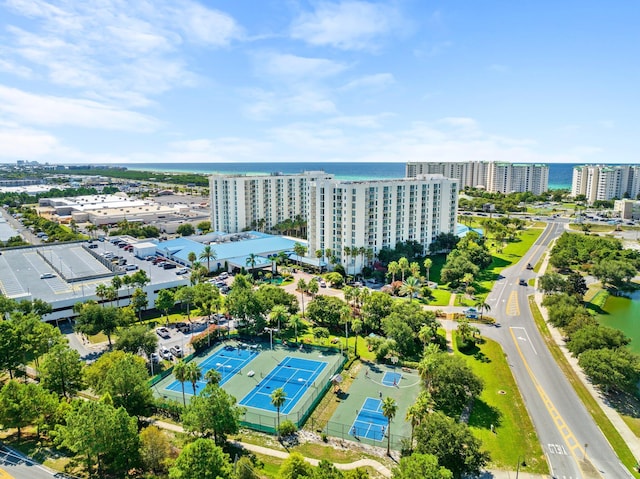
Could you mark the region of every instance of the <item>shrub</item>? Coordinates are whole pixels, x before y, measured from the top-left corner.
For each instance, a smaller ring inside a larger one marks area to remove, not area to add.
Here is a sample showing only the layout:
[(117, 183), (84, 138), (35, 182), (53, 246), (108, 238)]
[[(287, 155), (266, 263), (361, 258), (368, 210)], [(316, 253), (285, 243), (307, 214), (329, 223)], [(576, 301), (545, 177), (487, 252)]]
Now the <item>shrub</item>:
[(326, 443), (327, 441), (328, 443), (328, 438), (326, 433), (322, 432), (324, 433), (321, 433), (321, 437), (322, 441)]
[(279, 429), (279, 432), (281, 436), (288, 436), (293, 434), (297, 432), (297, 428), (295, 424), (290, 420), (286, 420), (281, 422)]

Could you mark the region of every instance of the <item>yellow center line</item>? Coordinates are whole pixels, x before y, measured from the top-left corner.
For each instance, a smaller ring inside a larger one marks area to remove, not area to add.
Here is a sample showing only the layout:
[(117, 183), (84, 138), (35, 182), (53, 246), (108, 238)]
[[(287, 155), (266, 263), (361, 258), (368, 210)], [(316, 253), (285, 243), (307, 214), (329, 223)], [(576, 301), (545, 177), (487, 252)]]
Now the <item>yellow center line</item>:
[(0, 479), (14, 479), (14, 477), (4, 470), (2, 469), (0, 469)]
[(509, 330), (517, 350), (530, 377), (532, 382), (539, 394), (547, 410), (551, 416), (556, 427), (564, 439), (566, 444), (579, 467), (580, 467), (580, 461), (576, 455), (576, 451), (584, 458), (585, 452), (582, 446), (577, 440), (555, 407), (553, 403), (544, 390), (538, 382), (533, 372), (527, 362), (512, 329)]
[[(533, 253), (531, 257), (535, 257), (538, 252), (539, 249), (543, 246), (543, 242), (547, 239), (548, 235), (549, 237), (555, 226), (551, 224), (551, 226), (545, 234), (543, 231), (543, 235), (538, 239), (540, 243), (536, 248)], [(520, 271), (521, 273), (525, 271), (526, 269), (526, 265), (525, 265), (523, 266), (522, 266)]]

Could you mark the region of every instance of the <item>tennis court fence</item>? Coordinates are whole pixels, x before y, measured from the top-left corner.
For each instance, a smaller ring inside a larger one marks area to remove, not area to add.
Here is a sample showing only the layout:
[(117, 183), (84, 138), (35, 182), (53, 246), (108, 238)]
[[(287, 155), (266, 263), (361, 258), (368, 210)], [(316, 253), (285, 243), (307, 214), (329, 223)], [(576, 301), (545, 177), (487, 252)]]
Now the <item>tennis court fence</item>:
[[(307, 391), (306, 398), (297, 404), (294, 412), (287, 414), (280, 414), (280, 423), (288, 419), (295, 424), (297, 428), (301, 428), (332, 385), (330, 379), (336, 374), (343, 369), (344, 365), (347, 361), (346, 357), (342, 356), (342, 360), (330, 368), (326, 368), (314, 381), (315, 386), (310, 386)], [(271, 434), (276, 434), (277, 420), (275, 413), (268, 414), (264, 414), (254, 411), (248, 410), (241, 421), (241, 425), (250, 429)]]

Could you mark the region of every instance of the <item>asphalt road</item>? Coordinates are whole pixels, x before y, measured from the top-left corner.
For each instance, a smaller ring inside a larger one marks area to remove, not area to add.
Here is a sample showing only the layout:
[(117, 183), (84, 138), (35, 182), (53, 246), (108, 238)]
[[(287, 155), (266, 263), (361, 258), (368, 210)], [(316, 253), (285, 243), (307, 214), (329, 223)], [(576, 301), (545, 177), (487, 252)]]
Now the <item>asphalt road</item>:
[(534, 293), (533, 287), (518, 284), (521, 278), (526, 280), (535, 277), (535, 273), (526, 269), (527, 262), (534, 266), (553, 240), (562, 234), (566, 220), (558, 219), (550, 223), (530, 250), (519, 263), (504, 270), (487, 299), (494, 317), (500, 326), (483, 328), (483, 334), (500, 342), (505, 352), (551, 468), (552, 476), (559, 479), (598, 478), (624, 478), (632, 476), (622, 464), (552, 357), (536, 327), (528, 303), (528, 296)]
[(66, 477), (62, 475), (54, 476), (54, 473), (39, 464), (0, 445), (0, 479), (50, 479), (54, 477)]

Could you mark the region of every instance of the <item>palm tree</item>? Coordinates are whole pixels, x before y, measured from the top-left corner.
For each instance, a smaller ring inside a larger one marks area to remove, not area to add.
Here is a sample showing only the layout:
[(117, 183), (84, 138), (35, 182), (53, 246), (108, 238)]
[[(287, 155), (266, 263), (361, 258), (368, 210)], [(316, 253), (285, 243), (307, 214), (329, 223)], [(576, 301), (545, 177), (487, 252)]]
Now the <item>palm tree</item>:
[(204, 377), (207, 383), (207, 385), (218, 385), (220, 382), (222, 377), (220, 372), (213, 368), (206, 372)]
[(297, 344), (298, 340), (298, 328), (303, 326), (303, 322), (300, 316), (296, 314), (294, 314), (289, 316), (288, 321), (288, 326), (290, 327), (294, 327), (295, 337), (295, 341)]
[(410, 267), (408, 259), (405, 257), (401, 257), (398, 261), (398, 265), (400, 270), (402, 274), (402, 281), (404, 282), (405, 277), (405, 273), (409, 270)]
[(199, 254), (199, 259), (208, 261), (207, 262), (207, 273), (208, 275), (211, 271), (210, 266), (210, 261), (213, 260), (217, 259), (217, 256), (215, 250), (210, 246), (212, 245), (206, 245), (200, 255)]
[(186, 364), (186, 378), (192, 385), (194, 397), (196, 395), (197, 387), (197, 382), (202, 379), (202, 369), (193, 361)]
[(363, 324), (361, 320), (356, 318), (352, 320), (351, 327), (353, 334), (354, 332), (355, 338), (355, 342), (354, 353), (357, 358), (357, 352), (358, 336), (361, 332), (363, 327)]
[(282, 265), (286, 265), (289, 259), (288, 255), (283, 251), (281, 251), (276, 255), (275, 259), (276, 265), (276, 274), (277, 272), (277, 266)]
[(424, 384), (425, 390), (430, 391), (431, 389), (431, 382), (433, 370), (438, 361), (438, 356), (441, 352), (438, 345), (433, 342), (425, 347), (423, 357), (418, 366), (418, 372), (420, 377)]
[(475, 307), (480, 311), (480, 320), (484, 319), (483, 318), (483, 312), (487, 312), (491, 311), (491, 307), (490, 306), (485, 300), (480, 299), (475, 303)]
[(422, 391), (419, 395), (414, 404), (411, 405), (406, 412), (405, 420), (411, 423), (411, 438), (410, 440), (411, 448), (413, 448), (413, 440), (415, 427), (422, 423), (430, 411), (435, 407), (435, 403), (432, 398), (430, 393), (427, 391)]
[(278, 388), (273, 391), (270, 397), (271, 397), (271, 401), (272, 405), (276, 408), (277, 412), (277, 433), (279, 439), (280, 437), (280, 420), (279, 416), (280, 412), (280, 409), (284, 404), (286, 400), (286, 394), (283, 388)]
[(416, 277), (410, 276), (403, 283), (400, 289), (400, 293), (408, 296), (410, 301), (412, 301), (414, 295), (420, 291), (421, 285), (420, 281)]
[(426, 274), (427, 284), (429, 283), (430, 279), (429, 275), (430, 273), (430, 268), (432, 267), (432, 263), (433, 264), (431, 259), (428, 258), (424, 260), (423, 265), (424, 266), (426, 270)]
[(188, 253), (188, 259), (191, 264), (192, 264), (197, 260), (197, 256), (195, 252), (192, 251)]
[(420, 276), (420, 266), (418, 262), (412, 262), (409, 267), (410, 272), (412, 277), (419, 278)]
[(273, 325), (277, 324), (278, 331), (278, 335), (280, 335), (281, 326), (281, 322), (286, 322), (289, 314), (286, 307), (284, 305), (278, 304), (273, 307), (269, 315), (270, 320)]
[(250, 267), (249, 270), (252, 271), (254, 270), (257, 262), (257, 255), (253, 253), (250, 253), (248, 257), (246, 259), (246, 265)]
[(301, 294), (302, 312), (302, 316), (304, 316), (304, 295), (307, 288), (307, 284), (303, 278), (300, 278), (297, 284), (297, 288), (300, 290)]
[(107, 294), (107, 286), (104, 284), (100, 284), (96, 286), (96, 290), (95, 293), (98, 298), (100, 298), (102, 305), (103, 308), (104, 306), (104, 300)]
[(343, 253), (346, 260), (346, 274), (349, 275), (349, 259), (352, 253), (352, 251), (351, 247), (347, 246), (346, 245), (343, 249)]
[(390, 456), (390, 439), (391, 435), (390, 428), (391, 422), (394, 418), (397, 412), (398, 407), (395, 400), (391, 397), (385, 397), (382, 403), (382, 411), (383, 415), (387, 418), (388, 422), (387, 429), (387, 455)]
[(111, 306), (113, 306), (113, 301), (117, 300), (118, 294), (118, 293), (115, 287), (113, 286), (107, 286), (105, 290), (105, 299), (111, 303)]
[(116, 290), (116, 306), (120, 307), (119, 306), (119, 291), (122, 286), (123, 286), (123, 282), (121, 277), (117, 275), (116, 275), (112, 278), (111, 283), (112, 287)]
[(400, 268), (398, 262), (394, 261), (393, 261), (388, 264), (387, 268), (388, 270), (388, 274), (390, 274), (392, 278), (392, 283), (395, 282), (395, 276), (400, 272)]
[(468, 320), (464, 319), (458, 322), (458, 324), (457, 331), (465, 342), (472, 334), (472, 329), (470, 325)]
[(184, 388), (184, 383), (188, 380), (186, 363), (181, 359), (173, 366), (173, 375), (181, 384), (182, 389), (183, 405), (186, 406), (186, 402)]
[(90, 233), (90, 237), (93, 238), (95, 237), (95, 234), (93, 234), (97, 231), (98, 227), (96, 225), (92, 224), (89, 224), (86, 229)]

